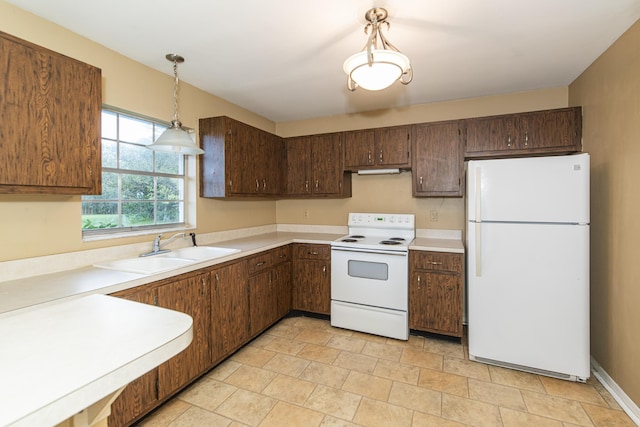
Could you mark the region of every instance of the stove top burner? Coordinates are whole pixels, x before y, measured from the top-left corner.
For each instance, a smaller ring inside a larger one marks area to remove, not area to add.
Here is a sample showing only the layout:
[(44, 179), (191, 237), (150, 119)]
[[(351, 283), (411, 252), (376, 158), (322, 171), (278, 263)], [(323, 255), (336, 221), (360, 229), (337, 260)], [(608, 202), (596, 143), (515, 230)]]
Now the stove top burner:
[(350, 237), (348, 238), (355, 239), (362, 239), (366, 237), (363, 235), (351, 235), (347, 237)]
[(400, 237), (393, 237), (387, 240), (396, 241), (404, 241), (407, 239)]
[(396, 239), (397, 240), (384, 240), (380, 242), (380, 244), (387, 245), (398, 245), (402, 244), (401, 242)]
[(346, 239), (342, 239), (341, 242), (345, 242), (350, 243), (359, 241), (357, 239), (349, 238), (344, 238)]

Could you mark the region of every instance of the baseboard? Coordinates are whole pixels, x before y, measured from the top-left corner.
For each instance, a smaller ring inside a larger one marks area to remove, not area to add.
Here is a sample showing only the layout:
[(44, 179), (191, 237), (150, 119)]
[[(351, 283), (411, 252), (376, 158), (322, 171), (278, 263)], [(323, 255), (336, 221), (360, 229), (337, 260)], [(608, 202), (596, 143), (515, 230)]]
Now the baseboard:
[(593, 374), (603, 385), (636, 425), (640, 426), (640, 409), (622, 389), (618, 385), (595, 359), (591, 356), (591, 365)]

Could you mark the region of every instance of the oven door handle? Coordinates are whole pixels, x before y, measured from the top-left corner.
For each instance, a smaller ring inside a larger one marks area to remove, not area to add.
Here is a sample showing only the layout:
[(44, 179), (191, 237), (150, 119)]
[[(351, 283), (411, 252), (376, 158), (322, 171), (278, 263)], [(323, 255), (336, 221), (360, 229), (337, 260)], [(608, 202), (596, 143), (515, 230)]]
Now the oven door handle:
[(381, 249), (369, 249), (351, 248), (335, 247), (331, 247), (331, 251), (350, 252), (366, 253), (379, 254), (383, 254), (400, 256), (404, 256), (404, 257), (408, 256), (408, 251), (393, 251)]

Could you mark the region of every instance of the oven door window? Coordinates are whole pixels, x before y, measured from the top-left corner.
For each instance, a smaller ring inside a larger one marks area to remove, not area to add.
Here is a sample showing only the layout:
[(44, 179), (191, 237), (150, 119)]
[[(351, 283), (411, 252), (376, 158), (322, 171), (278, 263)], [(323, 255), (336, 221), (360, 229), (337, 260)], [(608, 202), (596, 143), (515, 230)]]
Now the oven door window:
[(352, 277), (388, 281), (388, 264), (384, 263), (354, 260), (348, 260), (348, 275)]

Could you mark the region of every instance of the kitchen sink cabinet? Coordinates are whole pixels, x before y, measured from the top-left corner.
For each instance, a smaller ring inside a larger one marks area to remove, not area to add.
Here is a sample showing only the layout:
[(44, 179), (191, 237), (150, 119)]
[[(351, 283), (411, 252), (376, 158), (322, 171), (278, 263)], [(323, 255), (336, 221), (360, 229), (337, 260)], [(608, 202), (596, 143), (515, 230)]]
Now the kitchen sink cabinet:
[(214, 269), (210, 272), (211, 278), (211, 340), (212, 364), (217, 363), (246, 343), (250, 339), (249, 328), (249, 294), (248, 275), (245, 263), (240, 260)]
[(284, 156), (284, 143), (282, 138), (227, 117), (221, 116), (199, 120), (199, 129), (201, 145), (205, 153), (199, 157), (200, 167), (200, 196), (214, 198), (260, 196), (272, 197), (282, 193), (282, 167)]
[(466, 134), (466, 144), (465, 157), (469, 159), (477, 158), (561, 154), (581, 151), (582, 147), (581, 135), (582, 119), (580, 107), (558, 109), (478, 118), (465, 120)]
[(458, 337), (462, 337), (462, 278), (463, 254), (411, 250), (409, 259), (410, 271), (409, 296), (409, 324), (412, 329)]
[(409, 169), (411, 165), (411, 126), (396, 126), (391, 127), (350, 131), (344, 132), (345, 154), (345, 170), (352, 171), (369, 169), (392, 168)]
[(330, 245), (312, 244), (294, 244), (293, 267), (293, 309), (298, 310), (330, 315), (331, 266), (330, 263)]
[(344, 172), (344, 162), (342, 133), (325, 134), (290, 138), (285, 139), (286, 163), (286, 179), (285, 192), (286, 196), (311, 198), (318, 197), (334, 198), (351, 197), (351, 175)]
[(0, 87), (0, 115), (2, 122), (0, 135), (0, 193), (81, 194), (101, 194), (101, 70), (97, 68), (4, 33), (0, 31), (0, 81), (4, 82)]
[(464, 153), (461, 121), (438, 122), (413, 125), (412, 136), (413, 153), (412, 162), (412, 188), (414, 197), (462, 197), (464, 193)]

